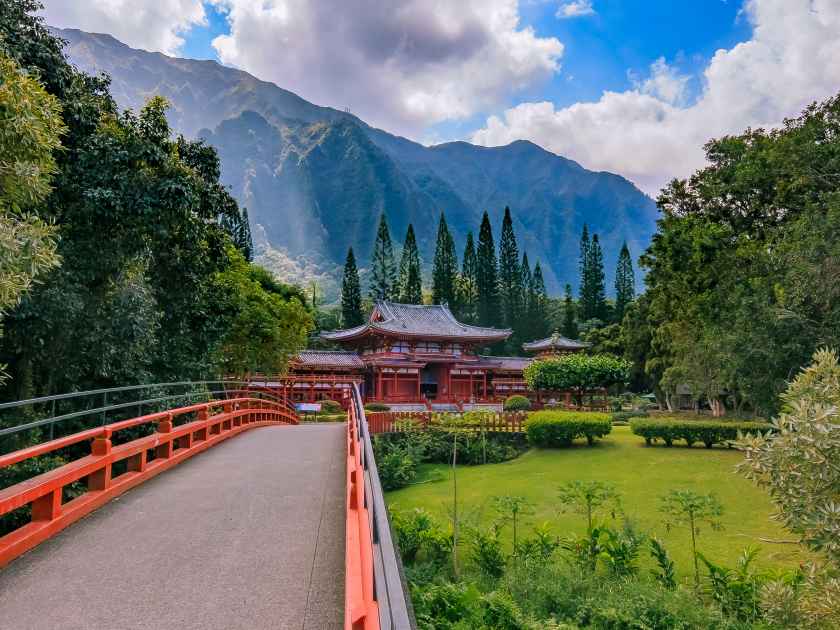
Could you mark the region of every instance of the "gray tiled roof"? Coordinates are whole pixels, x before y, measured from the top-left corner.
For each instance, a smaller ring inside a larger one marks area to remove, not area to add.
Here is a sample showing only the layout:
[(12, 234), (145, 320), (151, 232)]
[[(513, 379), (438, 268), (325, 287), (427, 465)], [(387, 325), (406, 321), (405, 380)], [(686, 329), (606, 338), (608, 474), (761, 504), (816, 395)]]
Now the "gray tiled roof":
[(480, 362), (490, 364), (497, 369), (515, 371), (520, 371), (524, 369), (535, 360), (531, 357), (505, 357), (486, 355), (479, 355)]
[(484, 341), (496, 341), (506, 339), (511, 333), (511, 329), (501, 329), (473, 326), (458, 322), (446, 305), (418, 305), (402, 304), (384, 301), (378, 301), (368, 323), (351, 329), (326, 332), (322, 333), (322, 337), (329, 340), (338, 341), (354, 338), (368, 331), (382, 332), (397, 336), (453, 339), (466, 338)]
[(559, 350), (574, 351), (584, 349), (592, 345), (588, 343), (570, 339), (557, 334), (555, 334), (550, 337), (543, 339), (523, 344), (523, 349), (530, 352), (535, 352), (551, 350)]
[(350, 351), (316, 350), (303, 350), (297, 356), (295, 362), (299, 367), (323, 367), (364, 368), (364, 363), (361, 358), (356, 352)]

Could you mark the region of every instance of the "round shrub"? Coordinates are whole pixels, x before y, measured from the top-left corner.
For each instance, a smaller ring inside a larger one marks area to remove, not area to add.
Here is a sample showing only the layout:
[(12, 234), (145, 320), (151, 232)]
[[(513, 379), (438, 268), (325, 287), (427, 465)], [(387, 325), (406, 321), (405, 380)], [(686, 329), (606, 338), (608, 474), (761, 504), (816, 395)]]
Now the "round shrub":
[(531, 409), (531, 401), (526, 396), (520, 395), (511, 395), (504, 402), (504, 411), (526, 411)]
[(627, 424), (632, 418), (649, 417), (647, 411), (641, 410), (635, 410), (631, 411), (619, 411), (612, 413), (611, 417), (613, 424)]
[(371, 412), (385, 412), (390, 411), (390, 407), (384, 403), (372, 402), (371, 403), (367, 403), (364, 407), (366, 411)]
[(328, 414), (337, 414), (342, 413), (343, 409), (340, 403), (336, 401), (332, 400), (321, 400), (321, 413)]
[(604, 436), (610, 433), (612, 428), (609, 414), (603, 413), (589, 412), (544, 410), (531, 414), (525, 424), (529, 442), (534, 446), (548, 448), (553, 448), (569, 446), (577, 438), (586, 438), (588, 444), (592, 445), (596, 439)]

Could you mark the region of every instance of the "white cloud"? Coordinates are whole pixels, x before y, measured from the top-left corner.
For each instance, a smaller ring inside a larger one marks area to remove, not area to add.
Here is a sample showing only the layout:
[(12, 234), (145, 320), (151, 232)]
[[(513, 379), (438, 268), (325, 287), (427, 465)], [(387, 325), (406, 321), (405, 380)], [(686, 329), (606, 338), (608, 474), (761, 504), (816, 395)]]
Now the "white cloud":
[(563, 3), (559, 6), (555, 16), (561, 19), (595, 15), (596, 13), (591, 0), (571, 0), (573, 1)]
[(261, 0), (211, 0), (228, 11), (231, 32), (213, 41), (222, 61), (241, 68), (292, 91), (315, 103), (349, 109), (371, 124), (409, 135), (420, 136), (428, 125), (447, 120), (463, 119), (505, 103), (510, 95), (557, 72), (564, 47), (555, 37), (539, 37), (531, 27), (521, 25), (517, 0), (461, 0), (454, 2), (419, 0), (394, 0), (385, 11), (380, 0)]
[(673, 176), (685, 176), (704, 164), (702, 145), (711, 137), (740, 132), (747, 127), (777, 126), (784, 118), (797, 115), (808, 103), (825, 98), (840, 90), (840, 3), (835, 0), (747, 0), (744, 10), (753, 27), (752, 38), (727, 50), (718, 50), (704, 70), (702, 91), (693, 103), (685, 104), (686, 79), (659, 60), (652, 65), (650, 77), (624, 92), (605, 92), (597, 102), (579, 103), (559, 109), (549, 102), (523, 103), (487, 120), (485, 127), (473, 134), (473, 141), (486, 145), (499, 145), (525, 137), (557, 153), (576, 159), (588, 168), (610, 170), (628, 177), (653, 194)]
[(207, 23), (202, 0), (44, 0), (45, 8), (42, 12), (50, 26), (65, 28), (78, 28), (85, 31), (110, 34), (132, 47), (161, 52), (172, 55), (176, 54), (184, 41), (183, 35), (194, 26)]

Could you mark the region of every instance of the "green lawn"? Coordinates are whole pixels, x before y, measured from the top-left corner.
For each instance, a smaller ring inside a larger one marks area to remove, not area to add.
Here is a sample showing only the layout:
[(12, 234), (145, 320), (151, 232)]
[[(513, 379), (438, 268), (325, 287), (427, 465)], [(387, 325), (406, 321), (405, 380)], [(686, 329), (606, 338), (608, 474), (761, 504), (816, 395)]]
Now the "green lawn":
[[(760, 545), (761, 553), (756, 564), (765, 567), (794, 566), (806, 556), (798, 545), (765, 543), (758, 538), (789, 540), (793, 537), (770, 518), (772, 507), (766, 493), (736, 473), (733, 468), (743, 457), (738, 451), (722, 448), (646, 447), (642, 439), (630, 433), (629, 427), (620, 426), (595, 446), (576, 445), (568, 449), (552, 450), (534, 449), (507, 463), (458, 468), (459, 510), (472, 522), (489, 523), (495, 516), (491, 497), (503, 495), (523, 495), (535, 505), (535, 513), (525, 521), (529, 524), (550, 523), (555, 534), (586, 530), (583, 517), (573, 513), (560, 513), (556, 490), (561, 482), (577, 479), (601, 480), (614, 484), (621, 493), (625, 512), (645, 531), (663, 539), (681, 574), (686, 577), (691, 571), (689, 532), (683, 529), (667, 531), (659, 511), (660, 497), (671, 489), (689, 489), (699, 492), (714, 492), (724, 507), (723, 530), (716, 532), (703, 525), (697, 547), (710, 559), (733, 567), (738, 554), (749, 545)], [(421, 477), (425, 478), (436, 469), (442, 471), (446, 481), (423, 483), (387, 493), (388, 504), (401, 509), (420, 507), (442, 519), (449, 520), (452, 497), (451, 468), (440, 465), (425, 465)]]

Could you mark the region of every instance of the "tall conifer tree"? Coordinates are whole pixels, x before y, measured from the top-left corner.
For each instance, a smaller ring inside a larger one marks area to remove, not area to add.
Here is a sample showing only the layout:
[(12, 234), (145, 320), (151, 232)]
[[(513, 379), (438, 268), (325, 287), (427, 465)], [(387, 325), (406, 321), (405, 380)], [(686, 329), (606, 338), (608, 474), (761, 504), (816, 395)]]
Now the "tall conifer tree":
[(590, 296), (591, 302), (591, 312), (588, 318), (595, 318), (605, 321), (607, 316), (607, 310), (605, 290), (605, 278), (603, 260), (603, 254), (600, 245), (598, 235), (594, 233), (589, 249), (589, 265), (591, 280)]
[(415, 233), (412, 224), (409, 224), (405, 239), (400, 263), (398, 284), (399, 288), (398, 297), (399, 301), (410, 304), (422, 304), (422, 291), (419, 253), (416, 242)]
[(360, 325), (365, 322), (362, 310), (362, 300), (360, 283), (358, 271), (352, 247), (349, 247), (344, 270), (341, 295), (342, 321), (343, 326), (348, 328)]
[(491, 326), (499, 323), (499, 299), (498, 272), (494, 241), (488, 213), (485, 211), (483, 215), (479, 233), (478, 245), (476, 254), (477, 266), (476, 276), (477, 282), (478, 304), (477, 314), (479, 325)]
[(438, 304), (446, 303), (454, 307), (456, 306), (456, 296), (455, 292), (458, 269), (457, 255), (455, 249), (454, 239), (448, 229), (444, 214), (441, 213), (438, 231), (435, 255), (433, 264), (432, 281), (432, 295), (433, 303)]
[(541, 338), (548, 335), (550, 327), (548, 313), (548, 298), (545, 284), (540, 262), (537, 261), (533, 270), (532, 282), (534, 298), (533, 317), (533, 333), (535, 338)]
[(522, 297), (521, 310), (522, 314), (521, 337), (521, 341), (529, 341), (535, 339), (535, 332), (538, 328), (535, 323), (534, 318), (536, 314), (536, 297), (534, 289), (533, 276), (527, 254), (527, 252), (523, 252), (522, 260), (520, 265), (520, 269), (522, 284)]
[(506, 207), (504, 213), (500, 241), (499, 264), (499, 290), (503, 313), (503, 324), (515, 330), (514, 338), (519, 337), (518, 330), (522, 324), (522, 309), (523, 287), (518, 248), (512, 222), (510, 210)]
[(577, 339), (578, 333), (576, 314), (576, 306), (573, 299), (572, 288), (570, 284), (565, 284), (565, 291), (563, 317), (562, 335), (570, 339)]
[(477, 319), (478, 289), (477, 284), (477, 262), (473, 234), (470, 230), (467, 236), (462, 262), (462, 269), (459, 279), (459, 294), (458, 301), (460, 318), (467, 323), (475, 323)]
[(397, 272), (392, 243), (386, 217), (383, 211), (380, 220), (372, 257), (372, 261), (370, 295), (373, 300), (389, 300), (394, 299), (397, 286)]
[(624, 316), (625, 309), (635, 298), (635, 281), (631, 255), (626, 242), (624, 242), (620, 251), (616, 269), (615, 280), (616, 301), (615, 304), (615, 318), (617, 322), (621, 322)]
[(584, 224), (580, 241), (579, 268), (580, 273), (579, 288), (579, 306), (581, 318), (585, 321), (593, 316), (594, 308), (594, 303), (592, 293), (592, 281), (590, 251), (591, 244), (588, 230), (588, 226)]

